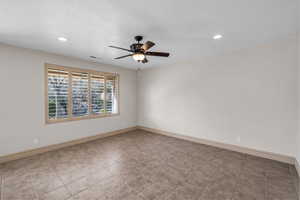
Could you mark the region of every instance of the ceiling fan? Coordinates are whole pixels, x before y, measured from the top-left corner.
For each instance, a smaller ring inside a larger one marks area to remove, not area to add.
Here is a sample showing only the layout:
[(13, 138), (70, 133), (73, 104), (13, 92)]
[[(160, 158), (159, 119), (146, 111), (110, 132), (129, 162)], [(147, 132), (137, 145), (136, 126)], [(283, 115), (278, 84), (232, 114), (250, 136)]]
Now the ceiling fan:
[(134, 60), (135, 60), (138, 62), (147, 63), (148, 61), (147, 56), (152, 56), (167, 57), (171, 54), (164, 52), (157, 52), (147, 51), (151, 48), (156, 44), (148, 40), (145, 44), (139, 42), (142, 41), (143, 37), (141, 36), (135, 36), (135, 41), (136, 39), (137, 43), (132, 43), (134, 44), (130, 45), (130, 49), (123, 48), (115, 46), (109, 46), (109, 47), (122, 50), (129, 52), (130, 52), (130, 54), (122, 56), (115, 58), (116, 59), (120, 59), (132, 56)]

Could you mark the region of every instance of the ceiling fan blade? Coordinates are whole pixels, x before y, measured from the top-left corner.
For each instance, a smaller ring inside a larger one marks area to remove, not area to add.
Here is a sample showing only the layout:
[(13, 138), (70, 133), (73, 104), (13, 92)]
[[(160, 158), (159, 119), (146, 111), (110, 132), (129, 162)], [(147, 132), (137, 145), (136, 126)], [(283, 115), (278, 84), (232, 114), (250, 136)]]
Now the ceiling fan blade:
[(151, 48), (156, 44), (150, 41), (148, 41), (144, 44), (143, 45), (141, 48), (145, 51), (146, 51)]
[(134, 54), (129, 54), (127, 55), (121, 56), (114, 59), (120, 59), (131, 56)]
[(109, 46), (109, 47), (117, 49), (124, 50), (130, 52), (134, 52), (131, 50), (127, 49), (115, 46)]
[(146, 52), (145, 54), (148, 56), (158, 56), (163, 57), (167, 57), (171, 54), (164, 52)]

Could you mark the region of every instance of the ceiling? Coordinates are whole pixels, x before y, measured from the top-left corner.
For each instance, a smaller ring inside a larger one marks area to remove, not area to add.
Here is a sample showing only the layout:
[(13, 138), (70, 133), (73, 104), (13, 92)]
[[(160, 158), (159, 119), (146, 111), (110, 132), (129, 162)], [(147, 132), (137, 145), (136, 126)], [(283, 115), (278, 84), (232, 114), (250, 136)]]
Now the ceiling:
[[(297, 30), (297, 0), (228, 0), (224, 1), (216, 0), (147, 0), (132, 0), (128, 1), (120, 0), (30, 0), (23, 1), (16, 0), (0, 0), (0, 42), (28, 48), (37, 49), (64, 55), (77, 57), (89, 60), (91, 55), (98, 57), (97, 62), (111, 64), (135, 69), (149, 67), (166, 65), (203, 56), (209, 56), (248, 47), (268, 41), (293, 35)], [(128, 48), (133, 41), (133, 37), (138, 34), (144, 35), (145, 40), (150, 40), (158, 44), (150, 50), (157, 51), (166, 51), (172, 53), (169, 58), (150, 57), (150, 63), (144, 64), (137, 63), (130, 58), (119, 60), (113, 60), (113, 58), (127, 53), (106, 47), (110, 44)], [(211, 39), (214, 34), (221, 34), (225, 37), (218, 41)], [(61, 36), (68, 38), (68, 42), (62, 43), (56, 39)]]

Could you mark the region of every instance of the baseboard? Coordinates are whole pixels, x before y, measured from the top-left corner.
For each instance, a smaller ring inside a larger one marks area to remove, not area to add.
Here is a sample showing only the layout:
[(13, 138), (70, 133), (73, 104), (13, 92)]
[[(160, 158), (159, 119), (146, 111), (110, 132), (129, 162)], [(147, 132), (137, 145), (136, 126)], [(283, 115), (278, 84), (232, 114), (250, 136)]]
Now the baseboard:
[[(222, 143), (193, 137), (189, 136), (185, 136), (180, 134), (169, 132), (157, 129), (150, 128), (142, 126), (139, 126), (136, 128), (150, 132), (164, 135), (181, 139), (193, 142), (212, 146), (229, 150), (247, 154), (255, 156), (269, 159), (273, 160), (294, 165), (295, 163), (295, 158), (289, 156), (262, 151), (257, 150), (239, 146), (235, 145)], [(300, 174), (299, 172), (298, 170), (298, 174)]]
[(126, 133), (137, 129), (137, 127), (129, 127), (131, 128), (127, 128), (109, 132), (103, 133), (96, 135), (78, 139), (58, 144), (51, 145), (44, 147), (39, 148), (17, 153), (12, 154), (3, 156), (0, 156), (0, 164), (3, 163), (11, 161), (28, 157), (47, 152), (60, 149), (63, 148), (79, 144), (84, 143), (102, 138), (103, 138), (115, 135)]
[(175, 133), (165, 131), (141, 126), (135, 126), (137, 127), (132, 127), (118, 130), (99, 134), (97, 135), (87, 137), (70, 141), (58, 144), (51, 145), (44, 147), (39, 148), (3, 156), (0, 156), (0, 164), (3, 163), (32, 156), (43, 153), (60, 149), (78, 144), (84, 143), (102, 138), (125, 133), (135, 130), (139, 129), (154, 133), (168, 136), (193, 142), (212, 146), (229, 150), (247, 154), (265, 158), (282, 162), (294, 165), (299, 175), (300, 175), (300, 165), (298, 161), (294, 158), (289, 156), (282, 155), (269, 152), (261, 151), (235, 145), (227, 144), (222, 143), (193, 137), (190, 136), (186, 136)]

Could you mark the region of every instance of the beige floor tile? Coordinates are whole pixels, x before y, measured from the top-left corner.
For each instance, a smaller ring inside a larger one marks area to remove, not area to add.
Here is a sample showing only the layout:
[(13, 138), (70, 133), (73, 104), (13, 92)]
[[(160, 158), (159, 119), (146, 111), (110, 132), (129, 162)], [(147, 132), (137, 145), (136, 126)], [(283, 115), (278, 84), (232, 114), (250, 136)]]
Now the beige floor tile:
[(33, 188), (31, 187), (19, 185), (17, 186), (6, 186), (2, 187), (2, 199), (0, 200), (37, 200), (38, 198), (38, 196)]
[(166, 200), (198, 200), (200, 199), (202, 194), (205, 189), (205, 187), (200, 188), (200, 187), (195, 186), (187, 184), (180, 186), (172, 193), (168, 195), (165, 199)]
[(236, 196), (238, 192), (237, 189), (237, 182), (234, 178), (230, 177), (223, 177), (223, 178), (216, 180), (213, 183), (209, 184), (202, 194), (200, 199), (207, 200), (217, 200), (232, 199), (236, 199)]
[(110, 137), (38, 155), (28, 158), (10, 162), (0, 165), (0, 186), (0, 196), (0, 200), (129, 200), (227, 200), (297, 200), (297, 183), (299, 186), (299, 179), (295, 170), (292, 166), (282, 163), (226, 150), (150, 133), (143, 131), (134, 131), (129, 133)]
[(57, 189), (48, 193), (43, 194), (39, 195), (39, 200), (66, 200), (70, 198), (71, 196), (71, 195), (68, 190), (64, 187), (61, 187)]
[(267, 179), (266, 177), (258, 176), (251, 174), (241, 174), (238, 178), (238, 183), (237, 188), (239, 193), (239, 197), (241, 198), (250, 199), (259, 199), (263, 200), (266, 199), (267, 189)]

